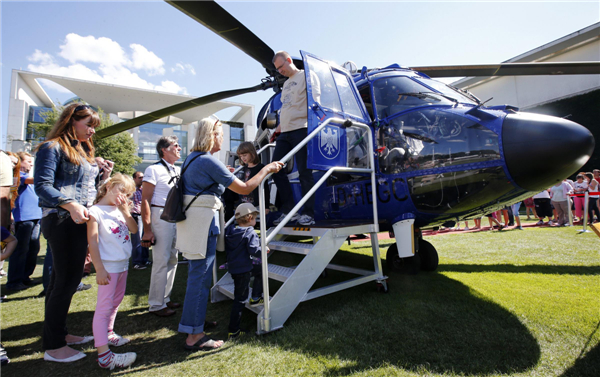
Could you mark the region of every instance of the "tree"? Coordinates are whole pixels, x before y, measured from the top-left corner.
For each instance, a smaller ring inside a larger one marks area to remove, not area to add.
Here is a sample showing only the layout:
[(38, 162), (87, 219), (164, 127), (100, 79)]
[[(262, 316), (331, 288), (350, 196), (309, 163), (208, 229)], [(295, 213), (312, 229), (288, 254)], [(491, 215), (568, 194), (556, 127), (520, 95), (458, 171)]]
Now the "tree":
[[(127, 131), (102, 139), (94, 138), (93, 142), (96, 149), (95, 155), (114, 162), (114, 172), (119, 172), (128, 175), (132, 175), (136, 170), (132, 167), (143, 161), (137, 154), (137, 145)], [(29, 123), (29, 126), (33, 133), (35, 139), (45, 136), (55, 124), (64, 107), (60, 104), (59, 107), (54, 107), (50, 110), (41, 114), (45, 121), (44, 123)], [(99, 107), (98, 112), (101, 122), (97, 129), (98, 130), (114, 125), (113, 122)]]

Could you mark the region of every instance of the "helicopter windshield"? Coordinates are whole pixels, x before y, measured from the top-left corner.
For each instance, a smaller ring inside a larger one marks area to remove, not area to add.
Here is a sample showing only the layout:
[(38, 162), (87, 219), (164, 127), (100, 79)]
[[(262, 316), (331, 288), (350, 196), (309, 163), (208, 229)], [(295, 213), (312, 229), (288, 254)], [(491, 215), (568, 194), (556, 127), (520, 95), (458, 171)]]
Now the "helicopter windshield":
[(448, 97), (456, 100), (461, 103), (473, 104), (477, 104), (473, 99), (466, 96), (461, 93), (455, 89), (439, 81), (419, 77), (418, 80), (424, 84), (438, 91)]
[(379, 161), (380, 169), (383, 173), (394, 174), (416, 170), (437, 168), (485, 161), (496, 160), (500, 158), (499, 150), (498, 135), (485, 127), (467, 118), (437, 108), (425, 108), (402, 114), (390, 120), (389, 124), (381, 127), (378, 132)]
[[(463, 103), (476, 104), (472, 100), (447, 86), (443, 83), (428, 79), (423, 79), (429, 87), (418, 81), (408, 77), (401, 76), (383, 78), (373, 81), (373, 87), (374, 101), (376, 105), (377, 117), (382, 119), (415, 107), (438, 105), (454, 105), (459, 102)], [(440, 93), (432, 91), (432, 88), (440, 92)]]

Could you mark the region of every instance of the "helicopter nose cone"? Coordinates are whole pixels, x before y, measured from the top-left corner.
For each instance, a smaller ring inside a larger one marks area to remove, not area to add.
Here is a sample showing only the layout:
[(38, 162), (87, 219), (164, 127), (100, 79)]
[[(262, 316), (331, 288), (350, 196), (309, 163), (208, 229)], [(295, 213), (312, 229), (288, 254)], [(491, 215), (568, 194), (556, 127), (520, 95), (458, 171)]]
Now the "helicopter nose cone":
[(561, 118), (529, 113), (508, 114), (503, 123), (502, 135), (504, 154), (508, 170), (514, 181), (520, 187), (529, 191), (539, 191), (549, 187), (569, 176), (582, 167), (589, 159), (593, 152), (595, 144), (594, 137), (588, 129), (574, 122)]

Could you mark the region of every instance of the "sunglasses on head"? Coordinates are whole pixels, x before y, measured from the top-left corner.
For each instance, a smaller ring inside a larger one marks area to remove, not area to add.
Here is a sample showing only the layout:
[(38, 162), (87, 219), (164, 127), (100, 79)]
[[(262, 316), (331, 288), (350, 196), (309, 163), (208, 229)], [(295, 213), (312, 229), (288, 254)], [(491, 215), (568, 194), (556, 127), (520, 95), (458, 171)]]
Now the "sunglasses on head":
[(73, 113), (86, 109), (90, 109), (90, 106), (88, 105), (81, 105), (77, 106), (74, 110)]

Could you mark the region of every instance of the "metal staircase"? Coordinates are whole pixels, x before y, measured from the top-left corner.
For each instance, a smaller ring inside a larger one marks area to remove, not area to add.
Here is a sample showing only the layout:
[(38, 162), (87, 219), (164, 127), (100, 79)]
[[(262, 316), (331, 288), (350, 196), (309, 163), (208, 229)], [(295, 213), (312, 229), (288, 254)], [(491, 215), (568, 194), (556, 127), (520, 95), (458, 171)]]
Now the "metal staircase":
[[(352, 126), (366, 128), (369, 141), (370, 169), (338, 167), (332, 168), (318, 181), (307, 195), (303, 198), (277, 227), (266, 230), (264, 222), (261, 222), (261, 236), (263, 277), (268, 275), (268, 279), (263, 279), (265, 303), (261, 306), (253, 307), (246, 303), (247, 308), (257, 313), (257, 334), (263, 334), (281, 328), (300, 302), (309, 300), (372, 281), (376, 281), (382, 285), (383, 289), (387, 290), (386, 282), (382, 270), (377, 235), (379, 229), (377, 218), (376, 198), (373, 197), (374, 222), (367, 224), (332, 224), (324, 226), (314, 226), (284, 227), (290, 218), (299, 210), (306, 201), (331, 174), (336, 171), (370, 173), (374, 188), (375, 180), (371, 133), (368, 126), (353, 122)], [(350, 235), (370, 233), (373, 252), (374, 270), (366, 270), (334, 264), (330, 262)], [(230, 274), (226, 273), (211, 289), (211, 302), (217, 302), (234, 298), (234, 283)], [(297, 266), (287, 267), (268, 263), (267, 245), (273, 251), (292, 253), (305, 256)], [(351, 279), (311, 290), (314, 284), (326, 269), (341, 271), (358, 276)], [(285, 156), (282, 162), (289, 160), (302, 146), (330, 122), (345, 123), (340, 119), (329, 119), (307, 137), (304, 141)], [(260, 208), (261, 218), (265, 218), (264, 184), (268, 177), (260, 185)], [(284, 282), (274, 295), (269, 294), (269, 279)], [(295, 242), (285, 241), (290, 236), (312, 237), (314, 243)]]

